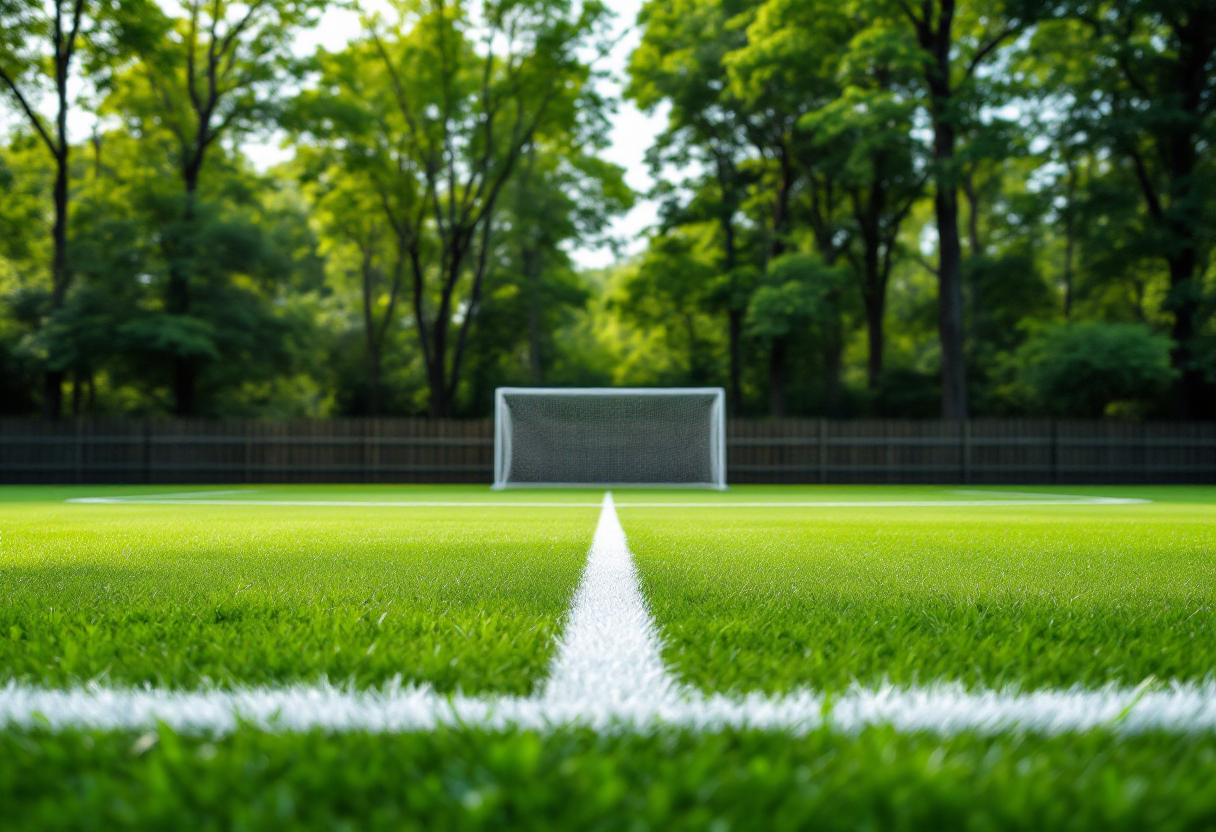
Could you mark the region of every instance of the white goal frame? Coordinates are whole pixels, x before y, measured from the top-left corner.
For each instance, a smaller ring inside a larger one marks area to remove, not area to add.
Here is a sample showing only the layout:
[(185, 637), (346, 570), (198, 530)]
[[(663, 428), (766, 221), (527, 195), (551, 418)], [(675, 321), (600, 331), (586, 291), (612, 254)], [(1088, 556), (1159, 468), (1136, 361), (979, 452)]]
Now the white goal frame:
[[(495, 390), (494, 456), (494, 482), (492, 488), (496, 490), (512, 488), (576, 487), (703, 488), (726, 490), (726, 414), (725, 391), (720, 387), (694, 388), (628, 388), (624, 387), (574, 388), (503, 387)], [(508, 396), (652, 396), (656, 397), (677, 396), (707, 396), (713, 396), (710, 414), (710, 428), (712, 435), (710, 444), (711, 468), (716, 473), (712, 482), (624, 482), (614, 483), (592, 482), (509, 482), (507, 478), (510, 471), (512, 451), (508, 421), (510, 417), (506, 400)]]

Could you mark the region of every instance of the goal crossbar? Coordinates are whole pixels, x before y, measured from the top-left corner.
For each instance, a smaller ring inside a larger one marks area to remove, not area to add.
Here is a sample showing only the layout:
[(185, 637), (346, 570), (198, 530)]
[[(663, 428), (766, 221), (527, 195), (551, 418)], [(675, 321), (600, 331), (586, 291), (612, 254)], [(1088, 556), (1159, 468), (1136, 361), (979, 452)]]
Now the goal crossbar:
[(726, 487), (725, 394), (723, 388), (539, 388), (507, 387), (495, 391), (494, 487), (699, 487), (722, 489)]

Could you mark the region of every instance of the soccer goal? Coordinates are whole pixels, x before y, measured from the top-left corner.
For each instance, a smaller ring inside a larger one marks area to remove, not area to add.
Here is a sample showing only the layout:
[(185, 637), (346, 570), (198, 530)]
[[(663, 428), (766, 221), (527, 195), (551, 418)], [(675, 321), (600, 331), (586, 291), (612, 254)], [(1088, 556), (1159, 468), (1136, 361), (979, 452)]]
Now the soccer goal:
[(725, 396), (722, 388), (500, 388), (496, 391), (494, 488), (530, 486), (644, 485), (725, 488)]

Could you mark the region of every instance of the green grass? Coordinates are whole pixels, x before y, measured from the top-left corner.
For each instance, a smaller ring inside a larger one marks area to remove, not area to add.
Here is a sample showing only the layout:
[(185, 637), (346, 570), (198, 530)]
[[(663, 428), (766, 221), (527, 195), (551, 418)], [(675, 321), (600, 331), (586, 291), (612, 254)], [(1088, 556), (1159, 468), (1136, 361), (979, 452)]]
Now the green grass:
[[(785, 690), (802, 685), (836, 691), (852, 683), (959, 681), (975, 686), (1036, 688), (1117, 683), (1134, 685), (1146, 678), (1200, 680), (1216, 671), (1216, 491), (1210, 488), (1128, 489), (1041, 489), (1046, 491), (1151, 498), (1152, 505), (934, 508), (699, 509), (621, 508), (620, 517), (641, 572), (645, 592), (667, 642), (666, 660), (687, 680), (707, 690)], [(769, 499), (979, 499), (940, 488), (870, 488), (788, 489), (734, 489), (723, 502), (761, 495)]]
[[(427, 682), (441, 690), (528, 692), (544, 677), (556, 634), (575, 587), (595, 527), (596, 509), (535, 509), (345, 508), (63, 504), (66, 497), (175, 491), (144, 489), (0, 489), (0, 678), (60, 686), (87, 680), (181, 688), (329, 680), (371, 687), (400, 675), (408, 682)], [(485, 497), (487, 489), (370, 488), (277, 488), (248, 498), (441, 500)]]
[[(164, 726), (148, 733), (0, 729), (0, 827), (4, 829), (477, 830), (1182, 830), (1216, 829), (1216, 746), (1211, 735), (932, 736), (875, 728), (850, 736), (821, 732), (798, 738), (760, 732), (613, 734), (564, 729), (546, 734), (447, 729), (409, 734), (267, 734), (245, 726), (225, 738), (177, 735)], [(529, 693), (544, 676), (594, 530), (600, 491), (492, 493), (483, 488), (332, 487), (266, 487), (224, 499), (581, 502), (586, 508), (312, 507), (64, 504), (67, 497), (149, 493), (145, 488), (0, 488), (0, 678), (58, 686), (89, 680), (183, 688), (329, 680), (369, 687), (398, 675), (448, 691)], [(840, 689), (853, 682), (958, 680), (971, 685), (1032, 688), (1210, 677), (1216, 668), (1216, 489), (1040, 489), (1153, 499), (1152, 505), (929, 508), (731, 508), (749, 501), (983, 499), (941, 488), (806, 488), (777, 486), (705, 491), (617, 491), (617, 503), (713, 502), (722, 508), (621, 507), (619, 512), (673, 667), (684, 679), (706, 690)]]
[(819, 733), (795, 740), (763, 733), (727, 733), (718, 735), (598, 736), (585, 732), (491, 734), (453, 730), (392, 736), (357, 734), (270, 735), (247, 729), (221, 740), (177, 736), (164, 728), (148, 735), (20, 732), (0, 733), (0, 799), (6, 832), (109, 829), (146, 830), (707, 830), (908, 830), (1089, 830), (1138, 832), (1212, 829), (1216, 822), (1216, 752), (1210, 739), (1152, 735), (1122, 739), (1101, 733), (1053, 738), (1031, 736), (937, 738), (873, 728), (856, 737)]

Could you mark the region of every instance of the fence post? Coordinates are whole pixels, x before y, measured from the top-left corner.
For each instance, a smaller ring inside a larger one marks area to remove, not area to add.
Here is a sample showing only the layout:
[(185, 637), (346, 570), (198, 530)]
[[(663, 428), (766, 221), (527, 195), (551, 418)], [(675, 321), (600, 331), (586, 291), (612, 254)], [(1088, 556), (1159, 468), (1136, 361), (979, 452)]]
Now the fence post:
[(1140, 438), (1140, 466), (1142, 481), (1146, 484), (1150, 482), (1148, 455), (1148, 429), (1146, 424), (1141, 422), (1138, 427)]
[(74, 462), (75, 472), (75, 480), (76, 484), (81, 484), (83, 480), (83, 419), (78, 416), (75, 420), (75, 458)]
[(892, 422), (888, 420), (884, 424), (883, 434), (886, 440), (884, 454), (884, 463), (886, 470), (886, 479), (887, 483), (893, 483), (896, 481), (895, 476), (895, 437), (893, 437), (891, 428)]
[(818, 420), (818, 451), (819, 481), (822, 485), (827, 482), (827, 475), (826, 452), (827, 447), (826, 436), (826, 419), (822, 418)]
[(244, 480), (247, 484), (252, 482), (252, 437), (251, 424), (250, 420), (242, 420), (242, 429), (244, 436), (244, 457), (243, 461), (244, 473)]
[(360, 431), (362, 436), (361, 467), (360, 479), (363, 483), (367, 483), (371, 481), (371, 475), (370, 471), (371, 465), (370, 419), (366, 417), (360, 420)]
[(963, 482), (969, 484), (972, 478), (972, 464), (971, 455), (972, 451), (971, 442), (971, 426), (969, 420), (963, 420), (961, 424), (961, 431), (960, 435), (961, 445), (961, 456), (962, 474)]
[(1058, 429), (1056, 420), (1052, 419), (1049, 423), (1049, 448), (1050, 480), (1053, 485), (1058, 483), (1059, 479), (1058, 462)]

